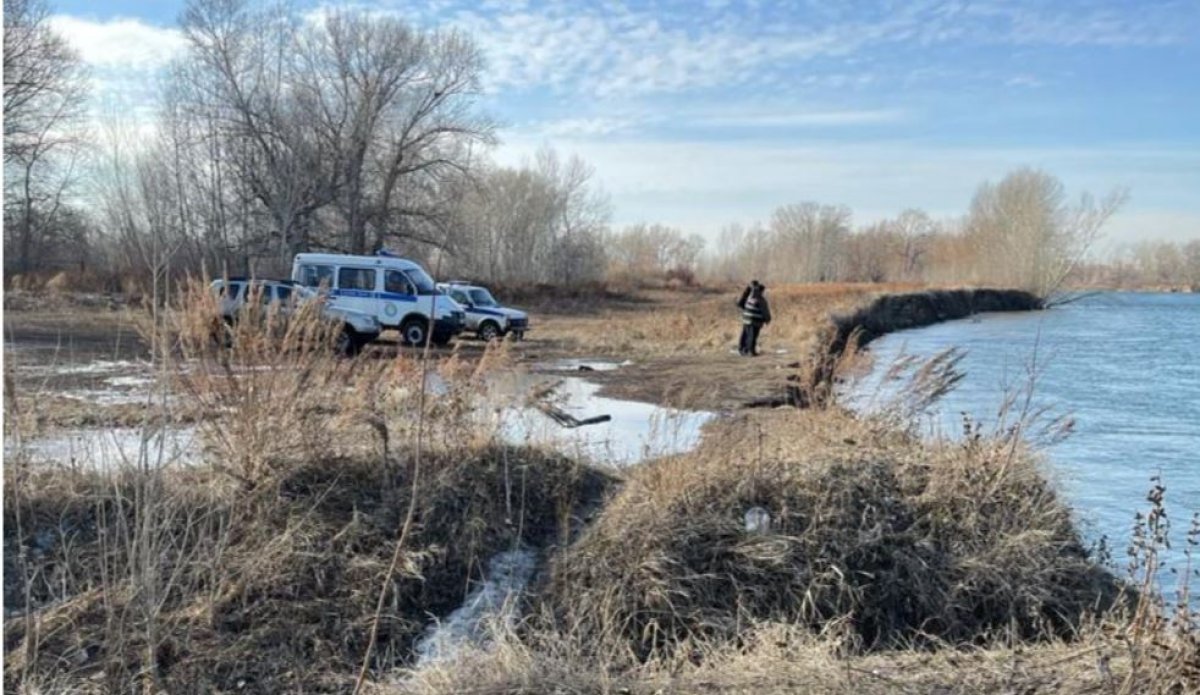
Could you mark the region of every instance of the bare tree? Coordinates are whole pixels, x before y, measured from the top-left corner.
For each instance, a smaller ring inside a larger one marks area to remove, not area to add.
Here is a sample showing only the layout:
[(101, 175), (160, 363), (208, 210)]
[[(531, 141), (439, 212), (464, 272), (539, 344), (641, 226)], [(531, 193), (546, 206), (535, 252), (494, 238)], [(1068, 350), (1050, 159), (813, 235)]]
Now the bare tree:
[(892, 229), (887, 222), (880, 222), (851, 234), (844, 240), (845, 258), (845, 280), (879, 282), (896, 279), (900, 273), (897, 262), (903, 263), (903, 237)]
[(252, 196), (253, 207), (267, 211), (271, 222), (268, 239), (244, 239), (253, 246), (273, 247), (283, 259), (304, 248), (326, 248), (359, 253), (390, 243), (448, 245), (450, 203), (461, 179), (468, 174), (478, 146), (492, 143), (494, 125), (476, 109), (483, 58), (471, 39), (459, 33), (417, 30), (397, 18), (347, 10), (326, 13), (317, 21), (302, 21), (291, 13), (262, 8), (249, 0), (192, 0), (184, 13), (183, 27), (190, 51), (175, 71), (176, 90), (190, 113), (201, 113), (224, 144), (219, 154), (236, 164), (234, 173)]
[(669, 274), (692, 276), (696, 271), (699, 257), (705, 246), (703, 238), (696, 235), (685, 236), (681, 230), (658, 224), (640, 224), (627, 227), (608, 240), (610, 273), (625, 280), (641, 283), (664, 278)]
[(4, 81), (5, 243), (9, 258), (16, 258), (15, 269), (23, 273), (33, 269), (45, 253), (63, 240), (55, 238), (55, 232), (66, 227), (60, 224), (67, 192), (77, 179), (79, 159), (84, 142), (80, 132), (87, 98), (87, 73), (77, 53), (48, 24), (48, 7), (38, 0), (4, 0)]
[(889, 225), (889, 229), (900, 236), (899, 255), (900, 266), (897, 273), (892, 279), (911, 281), (920, 279), (923, 275), (931, 242), (938, 232), (938, 224), (922, 210), (906, 209), (893, 221)]
[(458, 190), (459, 200), (452, 223), (460, 232), (456, 237), (450, 266), (453, 272), (474, 276), (488, 281), (509, 283), (542, 282), (572, 284), (600, 279), (605, 273), (605, 250), (602, 240), (610, 215), (608, 199), (592, 182), (593, 170), (577, 157), (564, 161), (551, 149), (543, 148), (532, 163), (516, 168), (479, 165), (475, 180), (461, 183)]
[[(470, 39), (457, 31), (420, 33), (397, 18), (369, 16), (361, 13), (337, 12), (327, 14), (322, 23), (301, 33), (297, 43), (301, 66), (297, 88), (302, 104), (338, 155), (336, 206), (346, 228), (346, 250), (361, 253), (392, 238), (415, 238), (434, 245), (441, 244), (438, 221), (444, 214), (447, 201), (441, 193), (468, 170), (472, 147), (493, 142), (493, 123), (473, 108), (475, 97), (480, 93), (481, 53)], [(423, 227), (435, 233), (421, 234)]]
[(772, 274), (777, 279), (810, 282), (826, 282), (843, 279), (843, 245), (849, 233), (850, 210), (844, 206), (823, 205), (808, 202), (781, 207), (776, 210), (772, 218), (770, 230), (773, 238), (775, 267)]
[(1185, 276), (1185, 281), (1189, 284), (1190, 288), (1193, 292), (1200, 292), (1200, 239), (1195, 239), (1185, 244), (1182, 249), (1184, 258)]
[(1009, 174), (997, 184), (985, 183), (979, 188), (971, 205), (967, 233), (973, 239), (979, 256), (990, 259), (986, 280), (1004, 285), (1024, 288), (1046, 298), (1056, 293), (1073, 270), (1080, 264), (1099, 236), (1102, 226), (1127, 200), (1127, 191), (1117, 189), (1098, 202), (1087, 193), (1074, 206), (1067, 202), (1063, 184), (1050, 174), (1030, 168), (1021, 168)]
[(192, 80), (188, 90), (180, 90), (196, 109), (208, 110), (231, 142), (228, 152), (255, 198), (271, 215), (276, 247), (284, 258), (308, 245), (308, 224), (316, 211), (334, 200), (339, 153), (333, 143), (316, 136), (310, 113), (295, 97), (294, 47), (299, 21), (289, 13), (255, 11), (244, 0), (197, 0), (188, 4), (181, 25), (189, 46), (186, 68), (175, 71), (178, 77)]

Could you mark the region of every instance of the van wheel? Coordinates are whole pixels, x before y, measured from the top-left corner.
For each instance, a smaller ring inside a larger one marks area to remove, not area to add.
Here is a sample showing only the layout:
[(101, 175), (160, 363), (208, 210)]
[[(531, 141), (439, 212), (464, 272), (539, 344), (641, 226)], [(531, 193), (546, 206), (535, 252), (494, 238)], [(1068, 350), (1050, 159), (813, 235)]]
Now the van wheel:
[(488, 342), (498, 339), (502, 335), (499, 327), (495, 322), (487, 321), (480, 326), (478, 333), (479, 337), (485, 341)]
[(227, 318), (213, 320), (209, 331), (211, 347), (219, 350), (232, 348), (233, 342), (234, 329), (231, 321)]
[(345, 357), (353, 357), (360, 353), (363, 346), (363, 341), (356, 331), (347, 324), (339, 334), (335, 346), (335, 350), (338, 355)]
[(423, 347), (426, 343), (428, 331), (428, 324), (427, 320), (420, 318), (410, 318), (401, 325), (400, 331), (402, 344), (413, 347)]

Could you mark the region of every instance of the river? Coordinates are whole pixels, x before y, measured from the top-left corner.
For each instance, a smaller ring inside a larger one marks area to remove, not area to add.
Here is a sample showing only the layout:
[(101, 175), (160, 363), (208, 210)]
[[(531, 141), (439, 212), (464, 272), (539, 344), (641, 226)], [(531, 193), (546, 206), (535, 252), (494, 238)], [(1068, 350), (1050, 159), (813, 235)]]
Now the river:
[[(1106, 536), (1116, 565), (1124, 565), (1136, 510), (1145, 512), (1152, 476), (1160, 475), (1166, 490), (1166, 505), (1172, 526), (1170, 560), (1182, 572), (1181, 553), (1192, 516), (1200, 507), (1200, 294), (1100, 293), (1043, 312), (990, 314), (887, 335), (869, 345), (875, 359), (871, 375), (854, 390), (859, 394), (878, 391), (884, 371), (901, 353), (925, 358), (953, 346), (966, 350), (960, 367), (966, 378), (925, 417), (923, 427), (950, 435), (961, 430), (962, 413), (969, 413), (975, 420), (994, 423), (1005, 393), (1028, 383), (1029, 366), (1036, 365), (1032, 404), (1075, 419), (1073, 434), (1047, 448), (1050, 470), (1073, 505), (1089, 542)], [(1174, 574), (1161, 575), (1166, 595), (1173, 595)]]

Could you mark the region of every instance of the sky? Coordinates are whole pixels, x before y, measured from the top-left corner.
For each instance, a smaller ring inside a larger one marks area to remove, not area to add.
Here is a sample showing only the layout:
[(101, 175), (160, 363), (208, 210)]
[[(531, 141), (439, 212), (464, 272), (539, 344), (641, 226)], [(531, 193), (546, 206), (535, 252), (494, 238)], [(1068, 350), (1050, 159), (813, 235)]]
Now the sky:
[[(979, 184), (1027, 164), (1059, 176), (1072, 194), (1129, 188), (1131, 200), (1109, 224), (1106, 245), (1113, 248), (1143, 239), (1200, 239), (1200, 0), (887, 0), (764, 2), (753, 0), (650, 0), (599, 2), (384, 0), (368, 3), (292, 2), (301, 14), (333, 7), (359, 7), (398, 15), (421, 27), (457, 27), (471, 33), (488, 58), (481, 107), (502, 124), (494, 158), (508, 165), (527, 161), (543, 144), (587, 160), (612, 203), (614, 225), (656, 221), (712, 238), (725, 224), (767, 221), (776, 206), (806, 201), (848, 205), (862, 224), (918, 207), (940, 218), (963, 214)], [(177, 0), (52, 0), (55, 25), (92, 65), (96, 109), (152, 122), (157, 80), (164, 66), (186, 47), (175, 23), (185, 3)]]

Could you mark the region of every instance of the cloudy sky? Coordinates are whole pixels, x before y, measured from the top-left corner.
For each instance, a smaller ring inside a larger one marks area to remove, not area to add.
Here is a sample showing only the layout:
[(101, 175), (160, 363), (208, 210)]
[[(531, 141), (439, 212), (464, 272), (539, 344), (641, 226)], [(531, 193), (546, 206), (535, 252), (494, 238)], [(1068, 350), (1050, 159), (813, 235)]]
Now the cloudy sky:
[[(1133, 198), (1109, 228), (1112, 245), (1144, 238), (1200, 239), (1200, 0), (915, 0), (759, 2), (754, 0), (641, 0), (622, 2), (482, 2), (382, 0), (352, 5), (396, 13), (421, 26), (457, 26), (471, 32), (488, 56), (486, 108), (504, 124), (496, 159), (517, 164), (545, 143), (589, 160), (613, 202), (615, 223), (662, 222), (710, 236), (726, 223), (765, 220), (777, 205), (809, 200), (850, 205), (864, 223), (915, 206), (944, 217), (963, 213), (976, 186), (1024, 163), (1058, 174), (1073, 193), (1129, 187)], [(53, 0), (56, 25), (93, 66), (98, 108), (147, 118), (152, 113), (156, 74), (183, 46), (174, 24), (185, 3), (180, 0)], [(311, 12), (334, 4), (296, 0), (297, 12)]]

